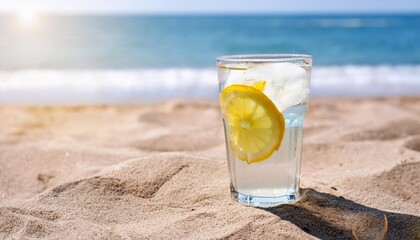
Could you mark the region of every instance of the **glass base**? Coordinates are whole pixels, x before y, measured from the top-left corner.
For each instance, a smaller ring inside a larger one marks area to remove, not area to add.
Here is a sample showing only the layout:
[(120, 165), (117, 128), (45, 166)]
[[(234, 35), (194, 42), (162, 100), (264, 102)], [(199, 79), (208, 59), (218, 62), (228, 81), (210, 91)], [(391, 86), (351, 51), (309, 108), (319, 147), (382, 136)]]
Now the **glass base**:
[(235, 191), (231, 191), (231, 195), (234, 200), (244, 205), (248, 206), (264, 208), (276, 207), (277, 206), (283, 204), (293, 203), (297, 201), (299, 197), (299, 193), (293, 193), (277, 197), (265, 197), (251, 196), (242, 194)]

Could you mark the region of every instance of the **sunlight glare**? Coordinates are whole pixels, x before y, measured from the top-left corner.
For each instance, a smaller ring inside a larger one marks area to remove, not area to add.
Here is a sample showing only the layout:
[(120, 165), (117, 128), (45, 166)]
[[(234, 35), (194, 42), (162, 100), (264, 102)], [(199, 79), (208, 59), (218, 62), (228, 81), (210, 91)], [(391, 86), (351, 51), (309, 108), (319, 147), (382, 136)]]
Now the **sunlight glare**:
[(37, 13), (31, 10), (22, 10), (24, 11), (20, 11), (17, 16), (18, 16), (19, 22), (21, 26), (28, 27), (34, 26), (38, 21), (38, 17)]

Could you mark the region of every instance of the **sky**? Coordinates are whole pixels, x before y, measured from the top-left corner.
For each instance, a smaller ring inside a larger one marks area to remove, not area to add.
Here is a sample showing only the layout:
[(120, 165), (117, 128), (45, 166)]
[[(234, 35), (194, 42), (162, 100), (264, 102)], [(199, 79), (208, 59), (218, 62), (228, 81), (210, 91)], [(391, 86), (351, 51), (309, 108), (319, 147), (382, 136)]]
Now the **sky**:
[(31, 11), (60, 14), (82, 14), (86, 13), (101, 14), (147, 13), (244, 13), (405, 13), (420, 13), (420, 0), (286, 0), (215, 0), (209, 1), (187, 0), (1, 0), (0, 9), (0, 13), (12, 13), (22, 11)]

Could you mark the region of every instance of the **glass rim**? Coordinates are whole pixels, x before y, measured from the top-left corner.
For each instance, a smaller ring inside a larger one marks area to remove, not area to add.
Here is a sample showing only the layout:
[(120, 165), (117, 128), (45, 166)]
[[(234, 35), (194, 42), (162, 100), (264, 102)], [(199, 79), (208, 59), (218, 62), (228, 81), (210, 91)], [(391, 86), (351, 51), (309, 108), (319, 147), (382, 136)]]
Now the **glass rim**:
[(217, 63), (233, 63), (254, 62), (293, 62), (307, 60), (312, 60), (312, 55), (306, 54), (239, 54), (235, 55), (228, 55), (220, 56), (216, 58)]

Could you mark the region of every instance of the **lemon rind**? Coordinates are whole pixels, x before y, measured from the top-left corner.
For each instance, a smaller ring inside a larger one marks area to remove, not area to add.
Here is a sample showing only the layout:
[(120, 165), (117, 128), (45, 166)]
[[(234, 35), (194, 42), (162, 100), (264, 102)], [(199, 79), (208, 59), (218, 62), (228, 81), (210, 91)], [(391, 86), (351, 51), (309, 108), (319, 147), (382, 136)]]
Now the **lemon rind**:
[(278, 131), (277, 140), (271, 149), (260, 155), (250, 159), (249, 157), (250, 153), (244, 153), (238, 148), (233, 147), (232, 145), (238, 145), (232, 143), (229, 135), (229, 144), (231, 149), (237, 158), (248, 163), (249, 164), (263, 161), (270, 157), (272, 154), (280, 148), (284, 136), (285, 130), (285, 121), (283, 115), (278, 110), (273, 102), (261, 91), (255, 88), (248, 86), (244, 85), (234, 84), (224, 89), (221, 94), (220, 97), (222, 111), (226, 116), (224, 109), (227, 103), (225, 101), (226, 97), (232, 94), (246, 98), (250, 96), (255, 100), (261, 105), (264, 105), (264, 108), (267, 109), (266, 114), (270, 116), (270, 118), (278, 120)]

